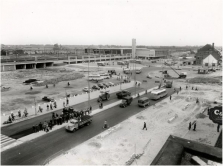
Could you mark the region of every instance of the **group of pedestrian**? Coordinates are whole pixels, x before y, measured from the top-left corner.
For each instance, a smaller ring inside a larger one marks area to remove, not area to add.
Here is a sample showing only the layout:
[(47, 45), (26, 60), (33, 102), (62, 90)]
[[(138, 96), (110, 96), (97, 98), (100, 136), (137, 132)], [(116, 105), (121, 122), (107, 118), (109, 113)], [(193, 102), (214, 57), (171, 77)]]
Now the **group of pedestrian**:
[[(16, 115), (14, 115), (13, 111), (9, 116), (7, 121), (5, 122), (4, 123), (4, 124), (11, 123), (14, 121), (15, 121)], [(23, 113), (23, 117), (27, 117), (28, 115), (27, 109), (25, 108)], [(21, 111), (19, 109), (17, 117), (18, 116), (20, 119), (22, 116)]]
[(192, 90), (198, 91), (198, 88), (196, 86), (195, 90), (193, 86), (192, 85)]
[(140, 87), (141, 83), (136, 81), (135, 83), (135, 87), (136, 86)]
[(196, 131), (196, 121), (192, 124), (193, 123), (189, 122), (189, 126), (188, 129), (190, 130), (193, 124), (194, 127), (193, 126), (193, 131)]

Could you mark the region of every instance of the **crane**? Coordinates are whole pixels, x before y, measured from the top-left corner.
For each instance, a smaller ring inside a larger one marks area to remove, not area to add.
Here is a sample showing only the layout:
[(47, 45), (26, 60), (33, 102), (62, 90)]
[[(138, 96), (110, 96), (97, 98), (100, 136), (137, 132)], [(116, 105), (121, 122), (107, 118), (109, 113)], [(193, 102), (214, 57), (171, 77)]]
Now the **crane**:
[[(164, 63), (165, 65), (169, 67), (178, 75), (180, 76), (178, 77), (179, 79), (182, 78), (186, 78), (187, 77), (187, 73), (185, 72), (183, 72), (179, 74), (175, 69), (170, 66), (171, 65), (165, 62)], [(170, 77), (167, 72), (168, 71), (164, 71), (163, 74), (167, 74), (167, 77)]]

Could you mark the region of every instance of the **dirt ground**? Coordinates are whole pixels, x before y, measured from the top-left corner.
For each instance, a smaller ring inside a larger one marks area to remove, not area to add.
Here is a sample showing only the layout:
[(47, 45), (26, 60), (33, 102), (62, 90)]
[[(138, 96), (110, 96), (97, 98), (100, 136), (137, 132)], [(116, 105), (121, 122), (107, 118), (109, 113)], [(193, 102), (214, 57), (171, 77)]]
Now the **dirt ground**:
[[(177, 88), (182, 87), (182, 91), (177, 94), (173, 94), (171, 102), (168, 98), (153, 106), (148, 108), (136, 115), (131, 117), (123, 122), (85, 142), (82, 144), (65, 153), (61, 156), (51, 161), (49, 164), (56, 165), (66, 164), (67, 165), (102, 165), (106, 164), (113, 165), (117, 164), (120, 165), (125, 165), (132, 160), (133, 153), (141, 156), (131, 164), (136, 165), (149, 165), (161, 148), (170, 134), (180, 137), (200, 142), (209, 145), (214, 145), (218, 134), (216, 130), (217, 124), (215, 124), (208, 118), (207, 114), (204, 110), (217, 98), (221, 98), (222, 87), (221, 85), (203, 84), (190, 84), (183, 80), (176, 80), (173, 85)], [(188, 131), (188, 123), (197, 120), (197, 131)], [(142, 130), (143, 122), (147, 122), (147, 130)], [(221, 76), (221, 72), (211, 74), (215, 76)], [(197, 91), (191, 90), (192, 86), (200, 89)], [(199, 98), (200, 103), (196, 105), (196, 99)], [(190, 87), (186, 90), (186, 85)], [(169, 120), (173, 118), (173, 122)]]
[[(1, 114), (8, 113), (11, 111), (25, 110), (23, 109), (30, 107), (35, 103), (43, 103), (42, 97), (47, 96), (57, 99), (58, 98), (64, 98), (68, 94), (75, 94), (83, 90), (83, 88), (88, 86), (87, 82), (88, 68), (87, 70), (88, 64), (79, 64), (75, 65), (71, 64), (69, 65), (57, 66), (43, 69), (39, 69), (21, 70), (6, 72), (1, 72)], [(110, 69), (115, 69), (116, 71), (121, 73), (123, 69), (122, 69), (120, 65), (112, 65), (112, 64), (101, 67), (97, 67), (96, 63), (89, 63), (89, 69), (90, 73), (106, 72)], [(30, 89), (31, 85), (27, 85), (23, 84), (24, 81), (31, 78), (40, 80), (44, 82), (37, 85), (32, 85), (33, 89), (32, 92)], [(107, 79), (102, 82), (111, 82), (116, 83), (119, 81), (111, 77), (111, 79)], [(90, 82), (90, 87), (97, 83), (94, 82)], [(3, 89), (3, 87), (10, 87), (10, 89)], [(70, 85), (68, 88), (67, 84), (69, 80)], [(48, 88), (46, 88), (45, 84), (48, 84)], [(55, 83), (55, 87), (54, 88), (53, 83)], [(139, 67), (143, 65), (137, 65)]]

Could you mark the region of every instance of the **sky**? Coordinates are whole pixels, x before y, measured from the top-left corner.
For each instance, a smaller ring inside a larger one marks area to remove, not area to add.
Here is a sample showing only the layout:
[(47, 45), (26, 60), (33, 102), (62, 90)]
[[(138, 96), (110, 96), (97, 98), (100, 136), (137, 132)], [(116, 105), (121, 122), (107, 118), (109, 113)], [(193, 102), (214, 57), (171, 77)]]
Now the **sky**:
[(24, 44), (53, 44), (57, 43), (63, 45), (130, 45), (135, 37), (137, 45), (158, 46), (169, 46), (202, 45), (214, 43), (217, 46), (222, 46), (222, 0), (1, 0), (1, 11), (0, 22), (1, 28), (0, 32), (1, 38), (1, 44), (23, 45)]

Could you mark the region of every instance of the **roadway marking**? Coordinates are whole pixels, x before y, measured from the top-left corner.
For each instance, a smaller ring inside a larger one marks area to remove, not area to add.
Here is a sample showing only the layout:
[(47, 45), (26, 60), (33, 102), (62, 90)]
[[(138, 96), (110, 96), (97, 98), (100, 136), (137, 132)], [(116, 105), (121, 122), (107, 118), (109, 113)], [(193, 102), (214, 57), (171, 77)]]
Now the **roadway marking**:
[(1, 147), (5, 145), (9, 145), (8, 144), (13, 142), (17, 140), (15, 139), (14, 139), (5, 135), (2, 135), (1, 133)]

